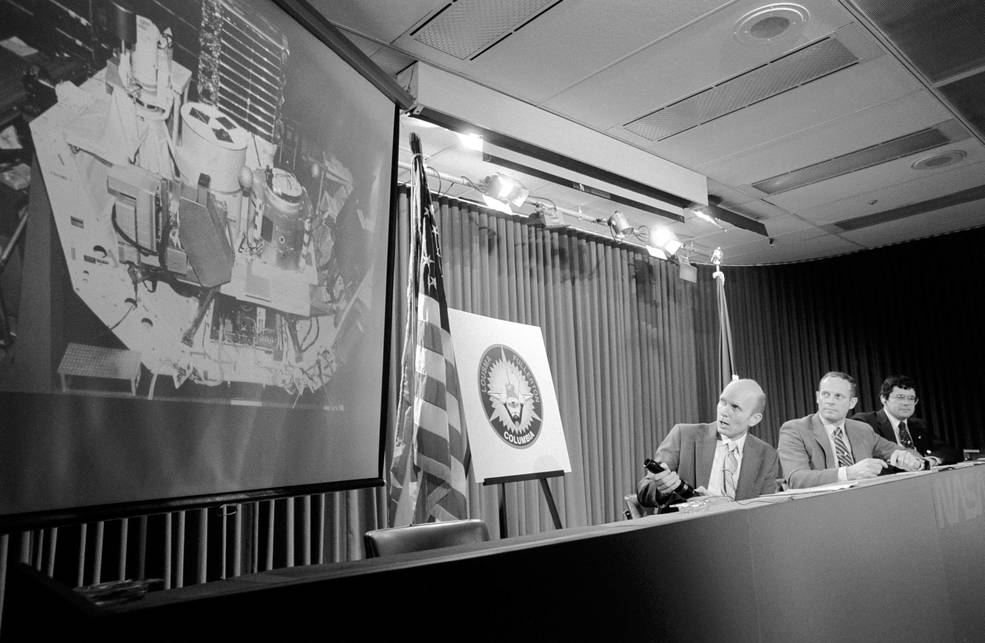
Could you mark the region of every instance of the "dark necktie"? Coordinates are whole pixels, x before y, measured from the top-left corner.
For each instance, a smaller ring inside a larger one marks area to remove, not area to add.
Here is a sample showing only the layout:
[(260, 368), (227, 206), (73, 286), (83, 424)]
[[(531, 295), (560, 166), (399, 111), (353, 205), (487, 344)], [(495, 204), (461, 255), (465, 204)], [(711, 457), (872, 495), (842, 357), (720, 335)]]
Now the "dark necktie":
[(900, 443), (904, 448), (911, 449), (915, 446), (911, 435), (908, 429), (906, 421), (905, 420), (900, 422), (898, 426), (899, 432)]
[(847, 467), (855, 463), (849, 447), (847, 440), (843, 434), (843, 428), (840, 426), (835, 429), (833, 434), (838, 462), (839, 466)]

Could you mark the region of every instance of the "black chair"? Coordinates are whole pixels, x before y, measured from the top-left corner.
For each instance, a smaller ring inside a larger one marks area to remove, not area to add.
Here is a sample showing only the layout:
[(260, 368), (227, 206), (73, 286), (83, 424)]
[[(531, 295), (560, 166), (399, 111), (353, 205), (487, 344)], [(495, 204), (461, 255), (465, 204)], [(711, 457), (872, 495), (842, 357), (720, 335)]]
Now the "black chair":
[(490, 539), (486, 523), (480, 519), (461, 520), (424, 523), (401, 527), (385, 528), (367, 531), (364, 535), (366, 555), (371, 558), (409, 552), (428, 550), (458, 545), (485, 542)]
[(624, 495), (624, 501), (627, 508), (624, 512), (627, 519), (637, 519), (648, 515), (652, 515), (656, 512), (655, 508), (643, 506), (639, 501), (636, 493)]

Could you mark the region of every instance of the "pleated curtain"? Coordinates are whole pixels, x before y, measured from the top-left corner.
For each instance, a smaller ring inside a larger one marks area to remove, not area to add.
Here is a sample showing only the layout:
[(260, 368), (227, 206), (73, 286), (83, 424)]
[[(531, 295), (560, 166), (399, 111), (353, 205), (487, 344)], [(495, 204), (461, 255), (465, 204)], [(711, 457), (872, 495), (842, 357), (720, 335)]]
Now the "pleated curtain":
[[(650, 456), (674, 423), (712, 420), (714, 410), (718, 336), (715, 291), (710, 269), (700, 268), (698, 284), (681, 280), (676, 265), (650, 258), (642, 249), (571, 229), (550, 230), (455, 198), (436, 198), (447, 297), (450, 308), (541, 328), (556, 390), (572, 471), (548, 481), (564, 527), (576, 527), (624, 519), (623, 495), (635, 491), (644, 458)], [(487, 521), (493, 537), (533, 534), (554, 530), (553, 520), (538, 480), (486, 486), (470, 482), (470, 513)], [(390, 390), (396, 392), (406, 281), (408, 190), (400, 189), (396, 215), (398, 250), (395, 256), (391, 334)], [(347, 533), (350, 558), (361, 557), (361, 532), (385, 524), (385, 488), (348, 493), (338, 514)], [(389, 461), (393, 422), (390, 416), (387, 455)]]
[(980, 228), (829, 259), (792, 264), (728, 269), (727, 293), (739, 372), (759, 380), (767, 391), (768, 407), (760, 436), (775, 445), (781, 422), (816, 411), (815, 393), (820, 377), (829, 370), (847, 371), (858, 380), (859, 401), (854, 411), (881, 409), (879, 391), (882, 380), (896, 373), (915, 378), (919, 399), (915, 415), (928, 421), (937, 436), (957, 448), (985, 448), (985, 430), (979, 416), (985, 337), (982, 327), (985, 303), (980, 267), (985, 228)]
[[(456, 309), (542, 327), (560, 407), (573, 472), (549, 482), (565, 528), (622, 519), (622, 496), (634, 490), (643, 462), (675, 422), (712, 421), (718, 389), (720, 331), (712, 266), (699, 266), (698, 284), (679, 279), (676, 265), (652, 259), (639, 249), (568, 229), (550, 230), (461, 201), (441, 198), (439, 218), (449, 304)], [(920, 401), (917, 410), (951, 446), (985, 448), (985, 434), (976, 412), (985, 348), (981, 322), (985, 308), (979, 266), (985, 227), (892, 247), (823, 260), (785, 265), (723, 268), (737, 373), (760, 381), (767, 393), (766, 417), (753, 433), (774, 446), (782, 422), (814, 412), (817, 381), (826, 370), (847, 370), (860, 381), (858, 410), (879, 409), (878, 388), (883, 377), (900, 371), (917, 379)], [(537, 481), (507, 484), (501, 489), (471, 485), (472, 515), (486, 520), (496, 538), (503, 508), (509, 536), (553, 531), (550, 515)], [(333, 501), (337, 533), (336, 553), (343, 558), (361, 557), (361, 533), (385, 522), (385, 489), (354, 491)], [(391, 355), (398, 356), (405, 284), (407, 193), (400, 193), (396, 215), (400, 245), (396, 259)], [(395, 357), (389, 372), (400, 372)]]

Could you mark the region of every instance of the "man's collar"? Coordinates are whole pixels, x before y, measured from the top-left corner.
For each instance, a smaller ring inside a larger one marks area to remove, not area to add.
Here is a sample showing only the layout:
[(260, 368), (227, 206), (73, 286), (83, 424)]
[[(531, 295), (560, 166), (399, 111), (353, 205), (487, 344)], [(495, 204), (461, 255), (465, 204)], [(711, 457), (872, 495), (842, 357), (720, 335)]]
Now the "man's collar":
[(884, 405), (883, 411), (891, 423), (894, 427), (899, 424), (902, 420), (893, 416)]
[(720, 433), (716, 431), (717, 439), (727, 444), (732, 443), (736, 444), (738, 447), (741, 453), (744, 448), (744, 444), (748, 435), (748, 431), (747, 431), (737, 438), (731, 439), (726, 437)]

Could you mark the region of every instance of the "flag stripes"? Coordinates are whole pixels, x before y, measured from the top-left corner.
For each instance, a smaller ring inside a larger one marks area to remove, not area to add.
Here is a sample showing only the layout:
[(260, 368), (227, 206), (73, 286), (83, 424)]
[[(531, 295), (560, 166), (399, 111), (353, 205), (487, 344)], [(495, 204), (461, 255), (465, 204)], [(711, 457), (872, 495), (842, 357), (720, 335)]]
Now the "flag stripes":
[(402, 362), (401, 393), (394, 436), (390, 496), (390, 525), (397, 526), (420, 520), (448, 520), (468, 517), (467, 496), (467, 464), (469, 460), (468, 442), (461, 416), (459, 389), (449, 327), (441, 262), (440, 244), (424, 170), (418, 136), (411, 135), (411, 147), (415, 154), (411, 186), (411, 248), (408, 270), (408, 317)]

